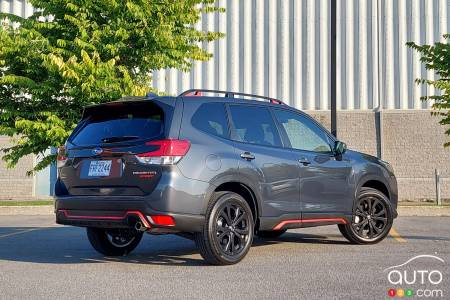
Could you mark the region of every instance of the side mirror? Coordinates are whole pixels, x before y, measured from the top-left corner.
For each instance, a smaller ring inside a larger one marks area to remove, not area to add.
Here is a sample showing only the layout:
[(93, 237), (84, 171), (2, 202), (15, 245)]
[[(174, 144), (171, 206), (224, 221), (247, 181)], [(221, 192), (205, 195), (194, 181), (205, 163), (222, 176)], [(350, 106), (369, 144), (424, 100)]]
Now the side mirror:
[(334, 151), (335, 155), (341, 155), (345, 153), (347, 149), (347, 145), (343, 142), (339, 141), (336, 141), (334, 147)]

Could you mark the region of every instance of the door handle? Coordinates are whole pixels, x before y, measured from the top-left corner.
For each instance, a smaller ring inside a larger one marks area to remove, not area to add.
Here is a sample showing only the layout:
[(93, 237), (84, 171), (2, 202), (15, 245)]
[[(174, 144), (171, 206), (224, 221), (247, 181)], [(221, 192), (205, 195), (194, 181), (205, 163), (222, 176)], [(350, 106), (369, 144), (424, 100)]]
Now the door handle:
[(310, 164), (312, 163), (306, 158), (302, 158), (298, 160), (300, 161), (299, 162), (305, 166), (309, 165)]
[(249, 152), (244, 152), (240, 154), (240, 157), (247, 160), (251, 160), (255, 159), (255, 156)]

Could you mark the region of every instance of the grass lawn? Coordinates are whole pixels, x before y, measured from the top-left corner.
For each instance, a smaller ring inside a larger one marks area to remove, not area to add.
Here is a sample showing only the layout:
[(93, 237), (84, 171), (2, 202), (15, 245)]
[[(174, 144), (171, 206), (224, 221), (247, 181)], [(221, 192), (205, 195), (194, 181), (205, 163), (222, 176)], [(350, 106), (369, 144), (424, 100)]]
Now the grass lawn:
[(4, 201), (0, 201), (0, 206), (34, 206), (53, 205), (55, 201), (51, 200), (47, 200), (27, 201), (20, 201), (6, 200)]

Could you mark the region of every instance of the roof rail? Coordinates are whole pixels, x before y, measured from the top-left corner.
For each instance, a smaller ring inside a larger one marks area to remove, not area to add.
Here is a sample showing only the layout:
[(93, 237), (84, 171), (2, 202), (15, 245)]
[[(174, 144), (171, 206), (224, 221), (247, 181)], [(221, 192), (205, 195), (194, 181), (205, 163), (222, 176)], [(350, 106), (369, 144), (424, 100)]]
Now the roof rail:
[(257, 95), (238, 92), (234, 92), (218, 90), (202, 89), (190, 89), (183, 92), (179, 95), (179, 97), (186, 96), (186, 97), (191, 96), (203, 96), (202, 92), (203, 93), (211, 93), (224, 94), (224, 97), (230, 98), (234, 98), (235, 95), (241, 96), (245, 96), (255, 98), (262, 99), (267, 101), (271, 103), (282, 104), (280, 105), (284, 105), (286, 104), (282, 101), (277, 99), (264, 96)]

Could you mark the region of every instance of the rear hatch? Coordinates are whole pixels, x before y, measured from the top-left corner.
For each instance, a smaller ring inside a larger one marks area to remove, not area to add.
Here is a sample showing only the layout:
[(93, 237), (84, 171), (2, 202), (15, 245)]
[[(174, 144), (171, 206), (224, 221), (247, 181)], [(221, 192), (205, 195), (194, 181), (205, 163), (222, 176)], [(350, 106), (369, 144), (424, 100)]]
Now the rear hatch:
[(92, 106), (85, 109), (82, 120), (69, 138), (64, 149), (60, 150), (58, 157), (58, 165), (59, 183), (63, 188), (59, 190), (62, 195), (91, 196), (141, 196), (151, 193), (159, 181), (164, 168), (168, 167), (170, 160), (163, 155), (172, 153), (164, 151), (168, 144), (173, 144), (175, 140), (167, 139), (169, 128), (175, 107), (175, 99), (172, 105), (152, 100), (139, 100), (137, 101), (119, 101), (96, 106)]

